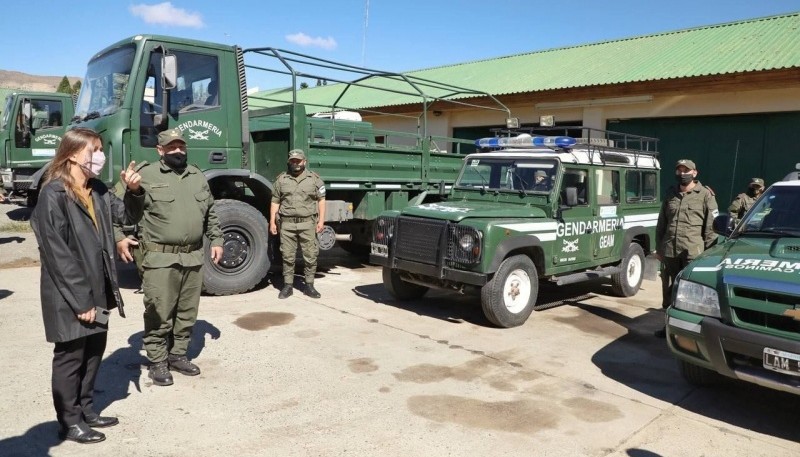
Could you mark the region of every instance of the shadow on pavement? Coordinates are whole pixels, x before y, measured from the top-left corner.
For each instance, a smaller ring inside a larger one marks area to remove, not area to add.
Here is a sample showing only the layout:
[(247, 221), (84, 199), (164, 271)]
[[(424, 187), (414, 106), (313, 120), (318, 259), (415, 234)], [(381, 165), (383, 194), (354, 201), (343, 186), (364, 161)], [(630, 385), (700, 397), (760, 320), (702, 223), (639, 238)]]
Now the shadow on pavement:
[(17, 243), (21, 243), (26, 240), (26, 238), (18, 236), (12, 236), (10, 237), (0, 237), (0, 245), (14, 242)]
[[(58, 438), (58, 422), (55, 420), (33, 426), (22, 435), (3, 439), (0, 439), (0, 452), (3, 456), (14, 457), (45, 457), (50, 456), (50, 449), (64, 442)], [(52, 415), (55, 416), (55, 410)]]
[[(95, 406), (97, 411), (101, 412), (115, 402), (125, 399), (131, 395), (130, 388), (132, 384), (136, 391), (141, 393), (140, 379), (143, 370), (147, 370), (149, 363), (147, 359), (142, 353), (143, 345), (142, 339), (144, 331), (140, 331), (128, 337), (128, 347), (117, 349), (102, 361), (95, 388)], [(221, 335), (220, 330), (212, 324), (204, 320), (198, 320), (193, 328), (192, 337), (187, 353), (188, 359), (195, 359), (199, 357), (206, 344), (206, 334), (212, 339), (218, 339)]]
[(8, 290), (4, 289), (0, 289), (0, 299), (3, 299), (8, 297), (12, 295), (15, 292)]
[[(651, 309), (645, 314), (632, 318), (617, 313), (612, 310), (584, 304), (576, 305), (585, 312), (579, 318), (584, 329), (594, 326), (602, 327), (596, 322), (598, 318), (622, 327), (625, 333), (595, 353), (591, 361), (608, 377), (637, 391), (697, 414), (735, 426), (787, 440), (796, 441), (800, 438), (796, 417), (800, 399), (793, 395), (730, 379), (722, 379), (718, 385), (707, 388), (699, 388), (689, 385), (680, 374), (675, 360), (668, 349), (665, 341), (654, 337), (652, 331), (663, 324), (663, 313), (659, 310)], [(629, 455), (649, 455), (639, 453)]]
[(33, 211), (33, 208), (25, 207), (21, 207), (8, 211), (6, 214), (9, 219), (13, 221), (23, 222), (30, 220), (31, 215)]

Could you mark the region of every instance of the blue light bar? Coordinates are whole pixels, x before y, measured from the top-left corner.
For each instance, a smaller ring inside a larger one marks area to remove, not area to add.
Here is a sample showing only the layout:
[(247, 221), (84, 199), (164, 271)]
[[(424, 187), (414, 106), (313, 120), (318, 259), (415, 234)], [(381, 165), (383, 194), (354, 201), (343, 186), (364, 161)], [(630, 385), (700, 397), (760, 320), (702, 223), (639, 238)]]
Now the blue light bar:
[(538, 146), (566, 148), (576, 144), (576, 140), (568, 136), (534, 136), (523, 135), (511, 138), (505, 137), (499, 138), (495, 137), (483, 138), (475, 140), (475, 146), (482, 148), (496, 148), (501, 147), (528, 146)]

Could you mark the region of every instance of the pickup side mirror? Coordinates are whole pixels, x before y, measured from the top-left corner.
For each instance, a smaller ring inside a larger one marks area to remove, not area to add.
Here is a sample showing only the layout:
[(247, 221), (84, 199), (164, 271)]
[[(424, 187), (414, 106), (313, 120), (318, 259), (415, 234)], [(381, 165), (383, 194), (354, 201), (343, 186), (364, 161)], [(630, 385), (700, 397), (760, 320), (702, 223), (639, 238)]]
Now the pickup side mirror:
[(712, 225), (713, 231), (717, 234), (725, 237), (729, 237), (733, 231), (736, 224), (736, 220), (728, 214), (724, 214), (716, 217), (713, 221)]

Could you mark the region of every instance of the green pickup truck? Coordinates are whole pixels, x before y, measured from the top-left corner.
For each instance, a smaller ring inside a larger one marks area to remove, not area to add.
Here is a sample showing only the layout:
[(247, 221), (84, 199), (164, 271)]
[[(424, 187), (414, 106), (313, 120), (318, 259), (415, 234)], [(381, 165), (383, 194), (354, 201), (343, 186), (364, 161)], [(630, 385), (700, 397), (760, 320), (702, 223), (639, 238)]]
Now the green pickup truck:
[(741, 222), (734, 226), (730, 215), (720, 215), (714, 221), (714, 231), (727, 238), (723, 242), (705, 252), (679, 274), (674, 289), (673, 305), (667, 310), (667, 339), (669, 347), (678, 360), (681, 373), (691, 384), (702, 385), (713, 383), (721, 375), (800, 395), (800, 180), (794, 171), (783, 181), (773, 184), (748, 212)]

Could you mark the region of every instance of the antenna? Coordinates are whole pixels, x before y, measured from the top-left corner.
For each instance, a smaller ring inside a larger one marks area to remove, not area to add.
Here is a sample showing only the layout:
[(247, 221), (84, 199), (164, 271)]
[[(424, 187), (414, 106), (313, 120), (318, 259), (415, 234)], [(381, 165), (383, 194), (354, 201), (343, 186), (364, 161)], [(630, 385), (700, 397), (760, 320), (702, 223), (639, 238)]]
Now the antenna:
[(369, 0), (365, 0), (364, 25), (363, 31), (362, 46), (362, 61), (361, 63), (362, 67), (366, 67), (366, 44), (368, 24), (369, 14)]

